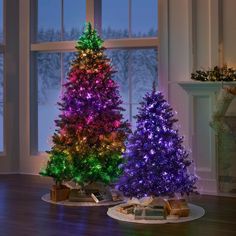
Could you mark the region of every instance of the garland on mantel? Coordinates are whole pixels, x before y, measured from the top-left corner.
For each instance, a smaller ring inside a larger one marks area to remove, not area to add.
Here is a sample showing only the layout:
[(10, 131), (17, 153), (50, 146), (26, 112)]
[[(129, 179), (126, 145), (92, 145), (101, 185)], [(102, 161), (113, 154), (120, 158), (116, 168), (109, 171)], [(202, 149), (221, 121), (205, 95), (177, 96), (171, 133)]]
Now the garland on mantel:
[(236, 69), (231, 68), (226, 65), (225, 65), (222, 67), (216, 66), (212, 69), (206, 70), (200, 69), (202, 70), (198, 70), (194, 73), (191, 73), (191, 79), (201, 81), (211, 81), (215, 82), (220, 81), (228, 81), (226, 82), (236, 81)]

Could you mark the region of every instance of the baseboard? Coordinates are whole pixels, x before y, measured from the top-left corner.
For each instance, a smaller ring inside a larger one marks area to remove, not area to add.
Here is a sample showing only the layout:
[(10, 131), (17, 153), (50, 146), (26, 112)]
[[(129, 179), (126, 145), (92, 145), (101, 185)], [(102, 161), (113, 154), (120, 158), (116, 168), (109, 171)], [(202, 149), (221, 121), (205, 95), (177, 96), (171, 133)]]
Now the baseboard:
[(25, 172), (19, 172), (19, 174), (26, 175), (40, 176), (39, 173)]
[(0, 175), (10, 175), (13, 174), (11, 175), (15, 174), (28, 175), (41, 176), (37, 173), (33, 173), (23, 172), (18, 171), (20, 172), (0, 172)]
[(198, 191), (200, 195), (206, 195), (215, 196), (219, 196), (221, 195), (217, 192), (203, 191)]
[(20, 174), (20, 172), (0, 172), (0, 175), (7, 175), (16, 174)]

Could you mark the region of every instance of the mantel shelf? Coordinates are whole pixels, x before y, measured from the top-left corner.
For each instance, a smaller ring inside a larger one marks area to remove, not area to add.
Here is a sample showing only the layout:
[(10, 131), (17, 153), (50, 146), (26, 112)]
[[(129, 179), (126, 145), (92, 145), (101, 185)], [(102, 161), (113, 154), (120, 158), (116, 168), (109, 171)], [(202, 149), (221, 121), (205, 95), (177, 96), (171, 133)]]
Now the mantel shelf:
[(220, 88), (225, 87), (232, 86), (236, 86), (236, 82), (224, 82), (226, 81), (218, 82), (214, 82), (206, 81), (208, 82), (196, 81), (180, 81), (176, 83), (181, 86), (184, 90), (188, 92), (195, 91), (205, 91), (214, 92), (219, 90)]

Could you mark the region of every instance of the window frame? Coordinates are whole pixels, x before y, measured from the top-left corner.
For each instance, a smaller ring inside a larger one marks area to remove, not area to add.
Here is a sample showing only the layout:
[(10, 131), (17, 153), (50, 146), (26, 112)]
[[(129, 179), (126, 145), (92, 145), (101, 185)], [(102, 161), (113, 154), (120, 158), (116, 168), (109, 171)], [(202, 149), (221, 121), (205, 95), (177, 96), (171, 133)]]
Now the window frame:
[[(21, 29), (21, 47), (20, 60), (25, 61), (26, 65), (21, 69), (20, 78), (21, 83), (20, 94), (21, 92), (20, 101), (20, 109), (21, 113), (20, 115), (21, 119), (20, 123), (21, 135), (24, 131), (26, 137), (21, 136), (22, 140), (21, 158), (26, 159), (27, 164), (23, 164), (22, 167), (27, 173), (27, 170), (31, 172), (38, 169), (35, 163), (39, 163), (37, 165), (44, 163), (46, 158), (41, 158), (42, 157), (47, 157), (46, 152), (40, 152), (37, 150), (38, 136), (37, 132), (38, 116), (35, 105), (37, 99), (32, 100), (31, 93), (33, 88), (35, 92), (36, 86), (35, 82), (32, 86), (30, 77), (35, 75), (35, 61), (32, 57), (32, 54), (36, 52), (76, 52), (75, 45), (75, 41), (40, 42), (38, 44), (34, 39), (37, 22), (37, 16), (31, 13), (37, 11), (37, 0), (25, 0), (20, 3), (20, 26), (24, 26), (24, 36), (23, 33), (23, 29)], [(158, 75), (159, 73), (159, 35), (156, 37), (132, 38), (112, 39), (104, 40), (104, 46), (108, 49), (149, 49), (147, 48), (157, 49)], [(92, 26), (96, 26), (97, 31), (101, 33), (101, 22), (102, 0), (86, 0), (86, 21), (91, 22)], [(160, 8), (164, 0), (158, 0), (158, 17), (157, 21), (160, 22), (159, 18)], [(65, 0), (61, 0), (62, 4)], [(158, 32), (159, 30), (159, 24), (158, 25)], [(39, 156), (40, 158), (34, 158)], [(26, 52), (23, 51), (25, 48)]]
[(0, 46), (0, 50), (3, 55), (4, 64), (3, 67), (3, 75), (4, 79), (3, 84), (3, 120), (3, 152), (0, 153), (0, 174), (14, 174), (18, 173), (19, 169), (19, 67), (19, 29), (18, 25), (19, 21), (19, 0), (3, 0), (3, 41)]
[(3, 26), (2, 24), (3, 30), (3, 40), (0, 44), (0, 54), (2, 54), (3, 58), (3, 91), (2, 101), (0, 101), (3, 105), (3, 135), (3, 141), (2, 139), (3, 144), (3, 148), (2, 152), (0, 149), (0, 157), (2, 157), (6, 156), (6, 137), (5, 133), (6, 127), (6, 76), (5, 59), (5, 53), (6, 35), (5, 31), (6, 27), (6, 5), (5, 1), (7, 0), (2, 0), (2, 4), (3, 4), (2, 8), (3, 10), (2, 15), (3, 13)]

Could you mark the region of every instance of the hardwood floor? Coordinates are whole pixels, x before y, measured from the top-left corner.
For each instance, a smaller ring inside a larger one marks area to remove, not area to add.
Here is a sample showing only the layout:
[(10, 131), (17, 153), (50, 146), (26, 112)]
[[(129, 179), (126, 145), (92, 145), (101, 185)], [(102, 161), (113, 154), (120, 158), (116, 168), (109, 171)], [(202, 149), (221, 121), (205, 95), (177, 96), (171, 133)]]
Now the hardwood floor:
[(178, 224), (152, 225), (143, 225), (119, 222), (110, 218), (106, 215), (107, 207), (66, 207), (49, 204), (42, 201), (41, 196), (49, 191), (51, 183), (49, 179), (37, 176), (21, 175), (0, 175), (0, 236), (58, 236), (62, 235), (91, 236), (118, 236), (122, 235), (127, 236), (170, 236), (174, 235), (185, 236), (236, 236), (236, 198), (207, 196), (200, 196), (191, 197), (190, 202), (197, 204), (205, 208), (206, 214), (203, 218), (190, 222)]

